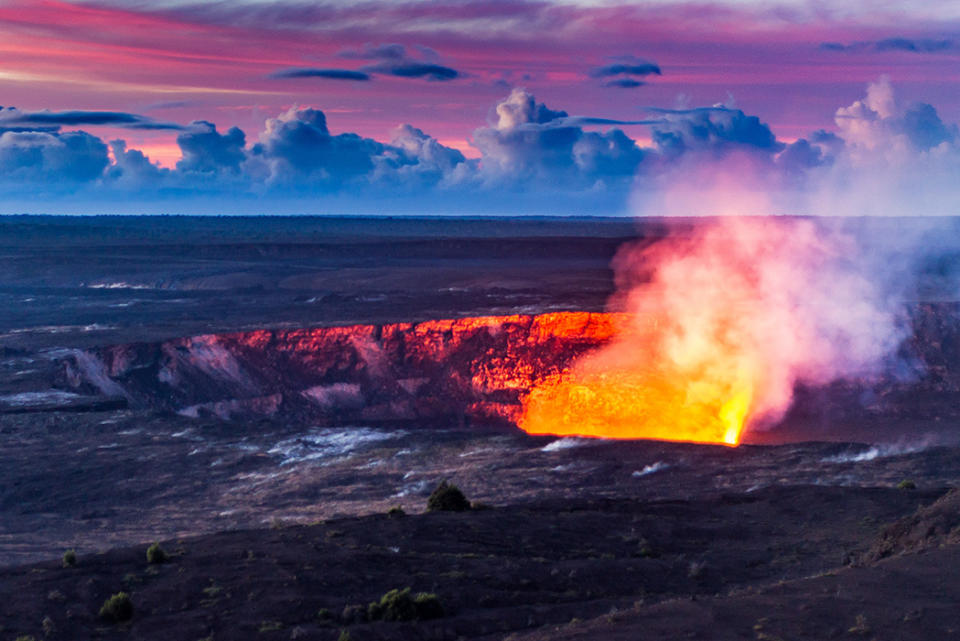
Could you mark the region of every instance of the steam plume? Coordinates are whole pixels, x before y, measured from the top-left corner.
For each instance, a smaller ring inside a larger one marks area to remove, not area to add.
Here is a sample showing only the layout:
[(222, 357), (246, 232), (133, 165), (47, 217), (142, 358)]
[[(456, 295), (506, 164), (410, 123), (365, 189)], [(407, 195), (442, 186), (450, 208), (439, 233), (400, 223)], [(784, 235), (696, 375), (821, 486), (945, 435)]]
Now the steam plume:
[(579, 363), (561, 380), (549, 381), (529, 396), (523, 427), (529, 431), (603, 436), (738, 443), (746, 420), (755, 427), (777, 419), (788, 409), (797, 382), (820, 385), (835, 379), (873, 373), (901, 341), (895, 315), (882, 290), (862, 270), (853, 237), (829, 231), (809, 220), (760, 217), (756, 218), (723, 218), (698, 224), (689, 235), (678, 235), (652, 245), (632, 245), (620, 250), (614, 262), (620, 292), (612, 303), (617, 311), (626, 312), (624, 327), (609, 345)]

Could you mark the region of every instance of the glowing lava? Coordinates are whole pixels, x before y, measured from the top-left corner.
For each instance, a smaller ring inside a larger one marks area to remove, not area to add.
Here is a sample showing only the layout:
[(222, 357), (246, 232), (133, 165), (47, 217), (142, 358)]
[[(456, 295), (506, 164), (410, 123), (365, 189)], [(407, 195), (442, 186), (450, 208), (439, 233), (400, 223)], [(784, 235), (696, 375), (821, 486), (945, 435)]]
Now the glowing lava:
[(730, 219), (702, 223), (685, 233), (658, 242), (624, 247), (613, 261), (619, 290), (610, 305), (625, 316), (612, 340), (559, 373), (541, 378), (524, 398), (520, 426), (528, 433), (685, 441), (738, 445), (747, 426), (778, 419), (789, 407), (797, 382), (819, 384), (872, 369), (896, 345), (893, 317), (885, 308), (885, 299), (852, 259), (857, 247), (842, 235), (828, 233), (810, 221), (766, 218)]
[[(579, 362), (571, 369), (542, 381), (526, 396), (520, 426), (529, 433), (632, 439), (638, 438), (738, 445), (749, 412), (753, 395), (752, 384), (741, 375), (715, 376), (721, 369), (705, 367), (695, 372), (685, 371), (665, 359), (656, 357), (649, 343), (644, 350), (631, 340), (628, 346), (621, 337), (613, 345)], [(636, 355), (640, 351), (647, 351), (643, 360), (648, 367), (629, 367), (611, 362), (611, 354)], [(721, 349), (716, 358), (721, 361), (724, 357)]]

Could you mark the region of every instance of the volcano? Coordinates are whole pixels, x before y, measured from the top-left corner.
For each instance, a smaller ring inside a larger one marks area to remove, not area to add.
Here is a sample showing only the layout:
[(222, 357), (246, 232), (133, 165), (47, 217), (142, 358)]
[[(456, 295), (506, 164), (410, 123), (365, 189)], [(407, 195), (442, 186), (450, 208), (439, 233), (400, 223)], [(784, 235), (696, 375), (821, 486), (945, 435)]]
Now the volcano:
[[(737, 329), (720, 350), (669, 351), (668, 333), (654, 336), (660, 358), (637, 358), (636, 308), (619, 303), (615, 294), (652, 281), (647, 274), (615, 283), (618, 248), (693, 234), (690, 222), (647, 223), (638, 242), (633, 221), (442, 221), (286, 220), (270, 222), (125, 220), (107, 242), (92, 220), (0, 221), (0, 243), (11, 258), (0, 300), (0, 634), (54, 638), (301, 638), (458, 639), (635, 638), (645, 630), (703, 638), (837, 638), (870, 630), (892, 630), (902, 639), (947, 638), (956, 625), (955, 594), (928, 586), (954, 584), (956, 496), (947, 491), (960, 475), (960, 307), (938, 283), (949, 276), (949, 259), (932, 266), (922, 302), (897, 302), (898, 342), (867, 371), (829, 369), (823, 376), (782, 377), (777, 364), (810, 365), (775, 343), (764, 353), (753, 336), (730, 314), (700, 316)], [(437, 595), (445, 616), (420, 622), (362, 620), (369, 603), (406, 588)], [(706, 381), (693, 366), (708, 361), (716, 383), (737, 359), (765, 366), (747, 380), (752, 392), (724, 411), (738, 388), (717, 385), (724, 402), (686, 392)], [(707, 416), (707, 437), (599, 429), (661, 425), (676, 412)], [(458, 513), (425, 513), (431, 492), (446, 480), (459, 486), (472, 508)], [(130, 623), (109, 624), (97, 616), (106, 599), (123, 590), (135, 607)], [(760, 420), (760, 403), (790, 380), (789, 407), (769, 423)], [(758, 280), (748, 264), (729, 273), (744, 281), (719, 293), (748, 292)], [(145, 551), (156, 540), (167, 553), (167, 563), (147, 565)], [(725, 421), (742, 419), (737, 448), (727, 446)], [(676, 329), (682, 316), (670, 313), (656, 327)], [(631, 358), (595, 360), (614, 349)], [(535, 418), (560, 411), (542, 430)], [(675, 301), (698, 309), (688, 292)], [(628, 399), (626, 413), (608, 400)], [(77, 564), (62, 567), (68, 548)], [(750, 301), (741, 295), (711, 300)]]

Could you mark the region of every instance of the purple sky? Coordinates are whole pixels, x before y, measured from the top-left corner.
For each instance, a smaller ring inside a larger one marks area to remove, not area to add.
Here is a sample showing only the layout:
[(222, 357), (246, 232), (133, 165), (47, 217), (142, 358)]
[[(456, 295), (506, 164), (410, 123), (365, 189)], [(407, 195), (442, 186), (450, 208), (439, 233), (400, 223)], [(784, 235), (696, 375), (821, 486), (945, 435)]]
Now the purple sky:
[[(599, 213), (627, 213), (642, 182), (697, 145), (686, 139), (680, 152), (665, 147), (662, 109), (688, 110), (722, 104), (728, 111), (669, 113), (666, 131), (698, 138), (697, 117), (718, 131), (708, 135), (718, 153), (743, 144), (751, 154), (759, 147), (772, 163), (796, 140), (812, 141), (833, 166), (845, 158), (812, 137), (818, 129), (842, 135), (836, 112), (865, 97), (866, 87), (886, 76), (896, 93), (897, 111), (886, 115), (889, 131), (907, 132), (918, 152), (954, 143), (953, 130), (960, 117), (960, 7), (928, 2), (869, 3), (769, 2), (434, 2), (163, 1), (85, 2), (13, 0), (0, 3), (0, 80), (7, 109), (0, 113), (0, 164), (9, 181), (37, 183), (42, 205), (33, 206), (10, 185), (0, 188), (4, 212), (26, 210), (210, 210), (222, 194), (208, 187), (214, 182), (241, 199), (237, 211), (302, 211), (306, 201), (315, 212), (381, 210), (393, 191), (402, 191), (403, 210), (417, 210), (419, 199), (441, 192), (443, 205), (459, 211), (457, 197), (481, 204), (475, 213), (511, 209), (549, 211), (548, 198), (572, 188)], [(729, 115), (756, 116), (775, 138), (774, 146), (737, 129)], [(915, 104), (931, 105), (946, 135), (917, 133)], [(525, 96), (548, 111), (505, 120), (497, 104), (520, 105)], [(513, 204), (494, 203), (505, 176), (493, 176), (496, 168), (516, 179), (509, 187), (526, 196)], [(373, 202), (357, 195), (368, 187), (379, 195)], [(397, 132), (406, 123), (423, 134)]]

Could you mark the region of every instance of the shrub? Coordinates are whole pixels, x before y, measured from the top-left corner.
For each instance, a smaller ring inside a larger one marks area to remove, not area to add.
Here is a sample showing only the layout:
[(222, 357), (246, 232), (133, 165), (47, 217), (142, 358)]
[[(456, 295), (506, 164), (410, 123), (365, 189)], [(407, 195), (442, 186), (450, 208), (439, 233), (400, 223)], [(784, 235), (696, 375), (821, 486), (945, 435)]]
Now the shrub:
[(333, 619), (333, 614), (329, 609), (325, 608), (321, 608), (317, 614), (317, 618), (322, 621), (329, 621)]
[(420, 593), (411, 596), (411, 591), (408, 586), (402, 590), (396, 589), (391, 590), (382, 596), (379, 602), (375, 601), (369, 604), (367, 612), (369, 620), (400, 621), (411, 621), (438, 618), (443, 616), (443, 610), (437, 595), (429, 593)]
[(160, 547), (159, 543), (155, 542), (147, 548), (146, 554), (147, 562), (150, 564), (160, 564), (165, 562), (169, 559), (167, 553)]
[(75, 550), (71, 549), (65, 551), (62, 557), (62, 563), (63, 567), (73, 567), (76, 565), (77, 559)]
[(395, 506), (390, 508), (387, 513), (389, 517), (394, 518), (402, 517), (406, 515), (405, 511), (403, 510), (402, 506)]
[(916, 485), (914, 481), (906, 479), (897, 484), (897, 489), (904, 490), (916, 490)]
[(99, 617), (116, 623), (131, 620), (133, 613), (133, 605), (129, 595), (125, 592), (119, 592), (106, 599), (99, 612)]
[(465, 511), (470, 509), (470, 503), (458, 487), (443, 480), (431, 494), (428, 500), (427, 507), (428, 511)]
[(338, 641), (351, 641), (351, 636), (348, 630), (344, 629), (342, 629), (338, 638)]

